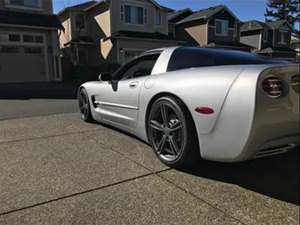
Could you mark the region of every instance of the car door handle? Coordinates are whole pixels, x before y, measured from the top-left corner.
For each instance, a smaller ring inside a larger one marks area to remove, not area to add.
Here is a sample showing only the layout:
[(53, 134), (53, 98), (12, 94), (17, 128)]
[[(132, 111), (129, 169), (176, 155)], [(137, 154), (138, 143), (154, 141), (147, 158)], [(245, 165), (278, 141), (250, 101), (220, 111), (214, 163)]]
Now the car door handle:
[(133, 88), (137, 87), (139, 82), (132, 82), (128, 85), (132, 88)]

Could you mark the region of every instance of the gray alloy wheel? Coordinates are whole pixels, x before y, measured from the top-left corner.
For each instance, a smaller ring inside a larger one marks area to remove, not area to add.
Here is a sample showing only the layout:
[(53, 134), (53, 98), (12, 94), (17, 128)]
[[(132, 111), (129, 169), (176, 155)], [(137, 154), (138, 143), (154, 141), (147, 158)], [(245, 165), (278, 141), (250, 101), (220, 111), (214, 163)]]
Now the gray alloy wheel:
[[(176, 167), (180, 167), (192, 164), (194, 161), (196, 150), (198, 147), (196, 134), (193, 122), (189, 115), (189, 113), (183, 104), (177, 99), (173, 97), (162, 97), (154, 102), (150, 111), (147, 123), (148, 139), (153, 148), (154, 152), (161, 161), (169, 166)], [(200, 158), (199, 153), (198, 156)]]
[(81, 117), (81, 119), (87, 122), (92, 122), (94, 121), (92, 117), (91, 112), (89, 101), (88, 95), (85, 89), (83, 88), (79, 90), (78, 95), (78, 100), (79, 106)]

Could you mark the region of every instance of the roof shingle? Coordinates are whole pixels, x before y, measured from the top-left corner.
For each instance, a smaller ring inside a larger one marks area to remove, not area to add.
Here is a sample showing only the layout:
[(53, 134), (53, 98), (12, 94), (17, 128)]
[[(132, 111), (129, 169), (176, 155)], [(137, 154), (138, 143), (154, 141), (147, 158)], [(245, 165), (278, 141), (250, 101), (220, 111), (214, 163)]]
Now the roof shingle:
[(193, 13), (191, 9), (189, 8), (185, 8), (187, 9), (184, 9), (168, 13), (168, 21), (171, 22), (175, 22), (175, 23), (189, 16)]
[(68, 11), (71, 10), (84, 10), (91, 7), (92, 6), (98, 3), (99, 3), (99, 2), (92, 0), (94, 1), (90, 1), (79, 4), (73, 6), (67, 7), (60, 11), (58, 14), (59, 15), (63, 14), (63, 13)]
[(20, 12), (12, 11), (0, 10), (0, 24), (14, 25), (29, 26), (42, 27), (59, 29), (63, 30), (64, 29), (61, 23), (56, 15), (51, 15), (39, 14)]
[(205, 9), (199, 11), (194, 13), (188, 17), (178, 22), (178, 24), (186, 23), (189, 22), (201, 19), (206, 19), (212, 16), (223, 9), (225, 9), (225, 6), (221, 5), (217, 5), (219, 6), (212, 7)]

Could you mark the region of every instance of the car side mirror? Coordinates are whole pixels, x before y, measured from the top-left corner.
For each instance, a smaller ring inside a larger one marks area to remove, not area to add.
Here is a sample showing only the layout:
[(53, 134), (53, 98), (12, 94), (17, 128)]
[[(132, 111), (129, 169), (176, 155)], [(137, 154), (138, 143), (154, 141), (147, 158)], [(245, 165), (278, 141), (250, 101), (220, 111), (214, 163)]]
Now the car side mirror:
[(112, 74), (110, 73), (103, 73), (101, 74), (100, 74), (98, 78), (100, 82), (101, 81), (111, 81), (112, 79)]

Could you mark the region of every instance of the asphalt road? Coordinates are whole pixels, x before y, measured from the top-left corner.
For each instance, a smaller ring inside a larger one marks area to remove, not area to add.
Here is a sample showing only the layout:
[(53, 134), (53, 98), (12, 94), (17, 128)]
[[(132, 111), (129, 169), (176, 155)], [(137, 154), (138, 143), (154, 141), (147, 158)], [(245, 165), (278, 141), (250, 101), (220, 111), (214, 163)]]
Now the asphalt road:
[(294, 225), (299, 224), (299, 173), (298, 152), (294, 151), (284, 155), (238, 164), (223, 164), (203, 161), (198, 167), (185, 171), (174, 170), (163, 165), (157, 160), (149, 146), (130, 136), (97, 124), (88, 124), (81, 121), (77, 113), (63, 114), (4, 120), (0, 121), (0, 225), (75, 224), (179, 224), (203, 224), (214, 225), (251, 224)]

